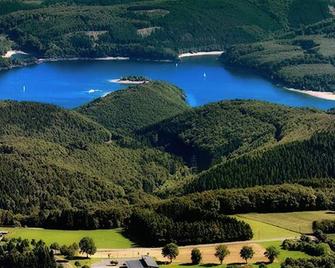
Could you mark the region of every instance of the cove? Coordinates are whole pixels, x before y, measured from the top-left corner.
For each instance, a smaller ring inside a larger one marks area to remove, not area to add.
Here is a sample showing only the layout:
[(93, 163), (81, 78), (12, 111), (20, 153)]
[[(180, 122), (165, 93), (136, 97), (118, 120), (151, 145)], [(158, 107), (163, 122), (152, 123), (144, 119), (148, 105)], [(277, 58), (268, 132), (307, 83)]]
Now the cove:
[(217, 101), (229, 99), (254, 99), (292, 106), (325, 109), (335, 107), (335, 101), (323, 100), (306, 95), (286, 90), (257, 75), (242, 71), (231, 70), (223, 66), (216, 57), (198, 57), (196, 58), (185, 58), (179, 63), (122, 61), (69, 61), (51, 62), (0, 72), (0, 99), (6, 99), (23, 101), (32, 101), (55, 104), (67, 108), (74, 108), (125, 86), (109, 82), (110, 80), (129, 75), (142, 75), (154, 80), (163, 80), (176, 85), (185, 91), (189, 105), (198, 106)]

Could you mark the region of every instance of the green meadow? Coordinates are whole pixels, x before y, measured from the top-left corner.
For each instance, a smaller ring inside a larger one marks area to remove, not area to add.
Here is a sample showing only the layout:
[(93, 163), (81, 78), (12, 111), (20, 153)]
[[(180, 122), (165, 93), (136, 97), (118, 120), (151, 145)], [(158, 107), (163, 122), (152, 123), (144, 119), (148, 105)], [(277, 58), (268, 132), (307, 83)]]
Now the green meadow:
[(1, 230), (9, 231), (9, 238), (15, 237), (16, 238), (20, 237), (24, 239), (28, 239), (43, 240), (49, 245), (54, 242), (57, 242), (61, 245), (65, 244), (68, 245), (75, 242), (79, 243), (80, 239), (86, 236), (92, 237), (98, 248), (129, 248), (133, 246), (132, 242), (126, 238), (121, 233), (122, 229), (90, 230), (78, 230), (73, 231), (63, 230), (56, 230), (37, 228), (1, 228)]
[(304, 233), (308, 234), (313, 232), (312, 225), (313, 221), (318, 220), (326, 219), (335, 220), (335, 214), (330, 211), (306, 211), (302, 212), (277, 213), (253, 213), (240, 215), (238, 216), (243, 218), (243, 219), (255, 221), (262, 223), (264, 223), (290, 231), (300, 233)]
[(251, 227), (253, 231), (254, 235), (253, 240), (262, 240), (277, 239), (279, 240), (287, 238), (299, 237), (300, 235), (299, 233), (285, 229), (266, 223), (252, 219), (249, 218), (244, 215), (240, 215), (235, 217), (249, 224)]

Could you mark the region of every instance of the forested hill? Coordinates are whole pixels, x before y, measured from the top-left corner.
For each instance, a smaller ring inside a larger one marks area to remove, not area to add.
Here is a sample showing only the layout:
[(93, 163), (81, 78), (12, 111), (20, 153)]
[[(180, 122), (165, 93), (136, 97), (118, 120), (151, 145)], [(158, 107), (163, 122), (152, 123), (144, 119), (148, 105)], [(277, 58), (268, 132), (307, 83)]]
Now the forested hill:
[[(35, 103), (6, 101), (0, 103), (0, 178), (1, 182), (0, 193), (0, 208), (22, 213), (29, 214), (35, 211), (46, 210), (93, 207), (97, 204), (110, 206), (135, 202), (145, 202), (146, 193), (150, 194), (169, 180), (174, 181), (188, 174), (187, 168), (178, 160), (164, 152), (138, 144), (134, 147), (119, 144), (120, 135), (115, 135), (99, 124), (84, 116), (74, 111), (70, 111), (49, 105)], [(137, 197), (137, 192), (141, 193), (141, 201)]]
[(28, 137), (37, 138), (52, 142), (63, 144), (68, 144), (72, 142), (93, 143), (101, 143), (109, 141), (112, 133), (100, 125), (76, 112), (62, 109), (55, 106), (29, 102), (4, 101), (0, 103), (0, 122), (1, 126), (0, 133), (1, 136), (5, 135), (13, 137)]
[[(318, 22), (331, 16), (329, 9), (330, 0), (221, 0), (182, 0), (178, 1), (164, 0), (141, 1), (129, 0), (125, 1), (107, 0), (91, 1), (81, 0), (43, 1), (39, 4), (18, 0), (13, 1), (1, 0), (0, 5), (2, 12), (0, 16), (0, 33), (7, 39), (13, 41), (12, 47), (18, 48), (37, 56), (50, 58), (69, 57), (129, 56), (133, 58), (168, 59), (175, 59), (178, 53), (185, 51), (210, 50), (217, 50), (233, 44), (245, 42), (252, 42), (270, 37), (275, 32), (281, 32)], [(0, 58), (0, 63), (5, 65), (10, 63)]]
[(256, 101), (247, 101), (237, 100), (235, 101), (225, 101), (207, 105), (202, 107), (196, 108), (139, 131), (138, 134), (147, 138), (151, 145), (161, 148), (168, 152), (181, 156), (188, 165), (198, 170), (203, 170), (223, 160), (227, 160), (252, 151), (270, 148), (276, 145), (307, 139), (316, 131), (333, 127), (334, 125), (332, 116), (320, 111), (307, 109), (291, 108), (284, 106)]
[[(133, 86), (92, 102), (76, 111), (70, 111), (50, 105), (26, 102), (4, 101), (0, 102), (0, 219), (7, 219), (11, 214), (1, 209), (23, 214), (14, 218), (26, 225), (61, 227), (65, 223), (68, 228), (82, 227), (89, 228), (121, 226), (131, 217), (133, 228), (142, 218), (142, 212), (132, 215), (132, 208), (153, 208), (146, 212), (150, 220), (159, 222), (158, 229), (166, 221), (172, 231), (180, 225), (188, 228), (189, 219), (181, 216), (174, 224), (175, 218), (156, 207), (160, 198), (210, 190), (261, 185), (270, 185), (292, 182), (320, 183), (320, 178), (334, 178), (335, 123), (334, 114), (310, 109), (293, 108), (256, 101), (246, 100), (224, 101), (192, 109), (185, 104), (183, 91), (173, 86), (158, 81), (138, 86)], [(225, 231), (219, 235), (227, 241), (237, 239), (250, 239), (251, 233), (240, 222), (215, 214), (211, 215), (217, 219), (211, 223), (215, 227), (218, 220), (223, 227), (226, 223), (243, 228), (231, 238)], [(166, 239), (176, 240), (186, 244), (195, 242), (194, 236), (182, 237), (170, 232), (158, 237), (155, 227), (152, 234), (157, 244)], [(206, 223), (197, 216), (208, 212), (191, 208), (197, 220), (193, 228), (207, 229)], [(286, 187), (288, 197), (300, 189)], [(256, 194), (253, 190), (249, 193), (240, 193), (251, 198)], [(200, 241), (215, 242), (216, 236), (211, 237)], [(134, 229), (129, 225), (128, 232), (134, 236)], [(221, 198), (221, 192), (217, 192), (214, 198)], [(240, 192), (228, 192), (238, 197)], [(320, 207), (328, 208), (324, 201)], [(277, 193), (275, 198), (282, 198)], [(157, 109), (159, 103), (161, 114)]]
[(172, 85), (162, 82), (148, 82), (148, 83), (113, 92), (105, 97), (98, 99), (79, 108), (78, 112), (86, 115), (112, 131), (124, 134), (128, 134), (139, 129), (156, 123), (190, 109), (186, 102), (186, 98), (183, 91)]

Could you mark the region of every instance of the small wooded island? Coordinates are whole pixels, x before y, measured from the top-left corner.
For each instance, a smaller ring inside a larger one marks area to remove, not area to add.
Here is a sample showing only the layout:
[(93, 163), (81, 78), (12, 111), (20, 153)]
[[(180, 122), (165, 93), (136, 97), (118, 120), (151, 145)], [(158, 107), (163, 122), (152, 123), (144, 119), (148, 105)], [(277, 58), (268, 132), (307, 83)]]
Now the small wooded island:
[(134, 85), (143, 84), (150, 82), (150, 79), (147, 78), (143, 76), (130, 75), (128, 76), (124, 76), (119, 79), (116, 79), (110, 80), (110, 82), (115, 83), (130, 85)]

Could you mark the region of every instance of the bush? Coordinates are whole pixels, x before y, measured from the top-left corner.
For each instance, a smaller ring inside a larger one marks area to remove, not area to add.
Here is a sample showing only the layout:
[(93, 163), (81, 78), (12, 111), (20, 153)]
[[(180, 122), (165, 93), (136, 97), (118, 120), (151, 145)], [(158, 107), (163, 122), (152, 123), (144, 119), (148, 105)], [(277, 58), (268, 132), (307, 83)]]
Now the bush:
[(325, 233), (335, 233), (335, 220), (323, 220), (319, 221), (314, 221), (313, 224), (313, 231), (320, 230)]

